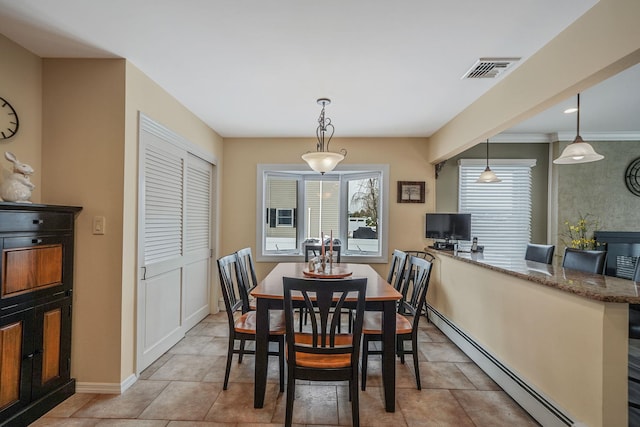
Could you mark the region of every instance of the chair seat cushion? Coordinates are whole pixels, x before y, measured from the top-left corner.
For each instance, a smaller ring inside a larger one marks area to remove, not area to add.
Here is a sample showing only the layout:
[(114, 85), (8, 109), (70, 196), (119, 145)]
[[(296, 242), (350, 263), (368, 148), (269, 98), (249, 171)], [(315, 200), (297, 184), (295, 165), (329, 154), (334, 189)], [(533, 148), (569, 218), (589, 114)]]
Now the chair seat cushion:
[[(346, 368), (351, 366), (351, 353), (341, 354), (315, 354), (300, 352), (296, 352), (296, 361), (298, 366), (321, 369), (329, 369)], [(353, 336), (350, 334), (335, 334), (336, 346), (351, 346), (353, 341)], [(304, 333), (295, 333), (295, 340), (296, 344), (302, 344), (311, 346), (313, 342), (313, 338), (312, 334)]]
[[(256, 311), (249, 311), (238, 318), (235, 322), (234, 328), (236, 332), (251, 334), (256, 334)], [(270, 313), (270, 322), (269, 335), (285, 335), (285, 329), (284, 312), (281, 310), (272, 310)]]
[[(382, 312), (372, 312), (368, 311), (364, 313), (363, 322), (363, 334), (378, 335), (382, 335)], [(404, 316), (396, 313), (396, 334), (410, 334), (412, 331), (412, 322)]]

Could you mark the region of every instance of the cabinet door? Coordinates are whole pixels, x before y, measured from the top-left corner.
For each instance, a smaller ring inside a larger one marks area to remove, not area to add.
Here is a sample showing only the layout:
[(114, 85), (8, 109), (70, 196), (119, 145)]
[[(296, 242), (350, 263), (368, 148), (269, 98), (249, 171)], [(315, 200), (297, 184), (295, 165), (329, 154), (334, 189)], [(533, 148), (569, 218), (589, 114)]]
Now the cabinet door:
[(5, 419), (17, 412), (31, 401), (31, 384), (33, 360), (33, 321), (34, 309), (31, 308), (8, 315), (0, 316), (0, 420)]
[(71, 298), (68, 297), (46, 303), (35, 307), (35, 321), (32, 394), (32, 400), (36, 399), (67, 382), (70, 377), (71, 316)]

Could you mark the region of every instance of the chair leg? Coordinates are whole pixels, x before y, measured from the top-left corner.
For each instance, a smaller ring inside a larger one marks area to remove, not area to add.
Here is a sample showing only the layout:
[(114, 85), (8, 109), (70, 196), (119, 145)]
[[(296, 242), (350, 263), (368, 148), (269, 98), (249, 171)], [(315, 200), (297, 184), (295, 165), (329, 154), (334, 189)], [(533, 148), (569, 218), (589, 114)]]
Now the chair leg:
[(227, 357), (225, 373), (223, 388), (223, 390), (227, 390), (230, 373), (234, 344), (234, 338), (230, 336), (229, 341)]
[(239, 364), (242, 363), (244, 353), (245, 349), (245, 339), (242, 339), (241, 337), (240, 342), (239, 358), (238, 362)]
[(278, 343), (279, 349), (279, 356), (278, 354), (279, 362), (279, 373), (280, 379), (279, 377), (280, 385), (280, 392), (284, 392), (284, 371), (285, 367), (284, 360), (285, 356), (284, 355), (285, 350), (284, 341), (285, 336), (280, 336), (279, 339)]
[(406, 363), (405, 362), (404, 347), (403, 341), (399, 336), (395, 339), (397, 340), (396, 347), (397, 354), (399, 355), (402, 364)]
[(359, 397), (357, 375), (357, 371), (354, 376), (356, 377), (350, 381), (350, 388), (352, 412), (352, 425), (355, 427), (359, 427)]
[(414, 364), (414, 368), (416, 377), (417, 389), (421, 391), (421, 382), (419, 368), (418, 352), (417, 339), (417, 332), (416, 334), (412, 334), (412, 352)]
[(285, 427), (291, 427), (292, 425), (293, 409), (295, 393), (295, 379), (291, 369), (287, 372), (289, 373), (288, 377), (287, 390), (286, 400), (285, 423)]
[(363, 336), (362, 358), (361, 375), (362, 375), (361, 386), (361, 390), (366, 391), (367, 368), (368, 362), (368, 351), (369, 341), (367, 335)]

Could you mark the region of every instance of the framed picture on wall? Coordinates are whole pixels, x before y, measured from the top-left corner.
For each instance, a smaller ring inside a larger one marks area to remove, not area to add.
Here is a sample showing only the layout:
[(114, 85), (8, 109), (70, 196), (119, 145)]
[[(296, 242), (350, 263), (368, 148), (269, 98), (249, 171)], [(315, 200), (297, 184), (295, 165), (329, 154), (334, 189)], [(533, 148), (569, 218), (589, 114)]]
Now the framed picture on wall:
[(425, 203), (425, 181), (398, 181), (397, 203)]

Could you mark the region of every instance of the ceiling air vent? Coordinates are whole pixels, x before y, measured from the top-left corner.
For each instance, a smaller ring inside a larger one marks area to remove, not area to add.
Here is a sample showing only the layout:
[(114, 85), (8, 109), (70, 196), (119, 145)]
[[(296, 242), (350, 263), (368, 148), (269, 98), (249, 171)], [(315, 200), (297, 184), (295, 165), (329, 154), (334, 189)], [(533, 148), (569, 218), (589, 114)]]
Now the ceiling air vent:
[(463, 77), (463, 79), (493, 78), (496, 78), (516, 62), (520, 60), (520, 58), (480, 58)]

